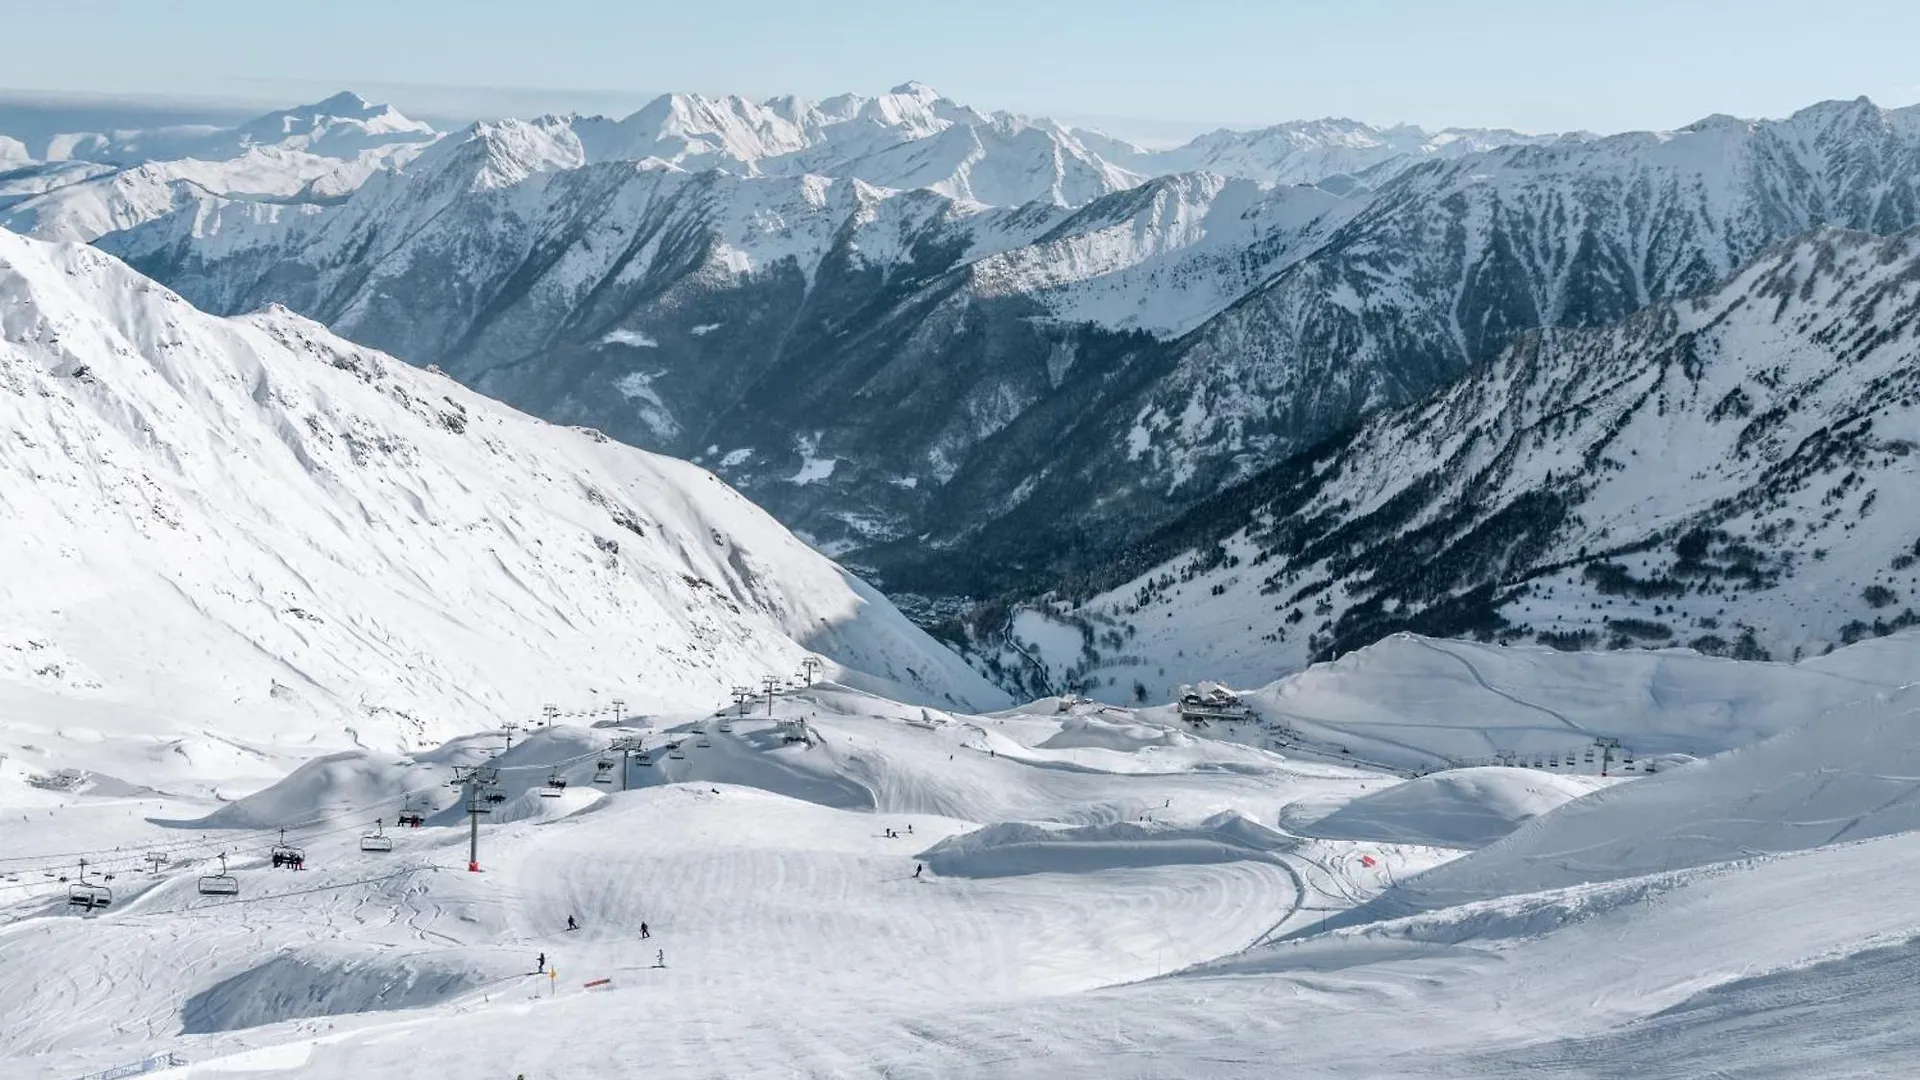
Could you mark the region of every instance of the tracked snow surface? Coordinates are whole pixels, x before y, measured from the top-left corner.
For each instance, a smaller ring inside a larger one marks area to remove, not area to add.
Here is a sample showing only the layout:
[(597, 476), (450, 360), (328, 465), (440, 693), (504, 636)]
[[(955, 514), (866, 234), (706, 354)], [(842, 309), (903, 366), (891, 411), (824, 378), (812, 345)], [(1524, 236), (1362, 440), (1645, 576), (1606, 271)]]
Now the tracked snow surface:
[[(1910, 751), (1920, 700), (1887, 677), (1920, 659), (1920, 637), (1898, 634), (1798, 666), (1714, 659), (1666, 672), (1656, 697), (1581, 670), (1597, 659), (1543, 650), (1526, 665), (1499, 669), (1500, 647), (1437, 643), (1490, 673), (1482, 679), (1434, 679), (1417, 649), (1390, 651), (1290, 695), (1296, 714), (1338, 719), (1356, 696), (1420, 694), (1422, 716), (1395, 729), (1401, 750), (1439, 760), (1476, 728), (1506, 739), (1488, 704), (1557, 711), (1627, 745), (1691, 746), (1708, 760), (1599, 775), (1596, 765), (1442, 771), (1414, 780), (1268, 714), (1237, 729), (1181, 722), (1170, 712), (1053, 698), (990, 714), (909, 705), (829, 682), (722, 709), (526, 731), (503, 754), (496, 737), (465, 737), (414, 752), (268, 745), (243, 717), (211, 721), (206, 744), (169, 749), (141, 736), (142, 715), (73, 693), (0, 692), (0, 813), (27, 821), (0, 834), (0, 939), (18, 976), (0, 983), (0, 1066), (9, 1075), (55, 1080), (171, 1054), (167, 1078), (408, 1076), (431, 1045), (437, 1067), (478, 1076), (1267, 1076), (1283, 1056), (1292, 1074), (1319, 1077), (1885, 1076), (1920, 1062), (1920, 1041), (1896, 1017), (1916, 1003), (1913, 905), (1920, 900), (1920, 820)], [(464, 803), (446, 784), (455, 765), (492, 770), (477, 872), (469, 871)], [(1292, 827), (1309, 805), (1346, 821), (1345, 837), (1313, 838)], [(43, 747), (35, 723), (101, 736)], [(75, 907), (68, 890), (105, 887), (110, 906)], [(297, 846), (304, 869), (273, 869), (270, 847)], [(1777, 695), (1773, 710), (1753, 710), (1753, 680)], [(224, 872), (237, 894), (199, 891)], [(646, 757), (607, 752), (617, 736)]]

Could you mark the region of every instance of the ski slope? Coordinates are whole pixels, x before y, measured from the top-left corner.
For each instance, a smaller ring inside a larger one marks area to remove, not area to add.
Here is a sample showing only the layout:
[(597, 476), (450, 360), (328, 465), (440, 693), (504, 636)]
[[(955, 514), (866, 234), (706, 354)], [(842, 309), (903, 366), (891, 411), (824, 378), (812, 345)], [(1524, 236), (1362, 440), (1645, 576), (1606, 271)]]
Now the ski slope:
[[(1920, 930), (1920, 781), (1906, 764), (1920, 693), (1855, 683), (1854, 702), (1810, 711), (1780, 734), (1650, 777), (1611, 778), (1481, 766), (1413, 778), (1254, 744), (1145, 711), (1056, 699), (988, 715), (922, 707), (831, 682), (715, 711), (661, 713), (616, 727), (533, 729), (502, 753), (496, 738), (469, 735), (420, 753), (319, 752), (269, 783), (227, 797), (123, 788), (49, 793), (0, 762), (0, 813), (40, 822), (0, 834), (0, 947), (25, 978), (0, 985), (0, 1071), (54, 1080), (168, 1051), (185, 1061), (169, 1078), (406, 1076), (431, 1044), (437, 1069), (506, 1076), (1268, 1076), (1276, 1060), (1313, 1077), (1609, 1077), (1630, 1061), (1650, 1075), (1896, 1076), (1920, 1059), (1920, 1042), (1888, 1020), (1916, 1002), (1910, 941)], [(117, 872), (111, 909), (74, 914), (47, 869), (85, 849)], [(450, 767), (491, 764), (500, 798), (480, 828), (480, 873), (467, 872), (467, 832)], [(1809, 680), (1906, 667), (1920, 641), (1899, 635), (1826, 656)], [(1547, 653), (1505, 673), (1514, 696), (1546, 701), (1592, 657)], [(1435, 681), (1430, 738), (1442, 747), (1482, 716)], [(197, 896), (192, 882), (224, 850), (243, 890), (238, 898)], [(308, 868), (274, 871), (263, 858), (284, 823)], [(1682, 703), (1785, 666), (1734, 663)], [(650, 763), (622, 768), (605, 748), (623, 734), (646, 746)], [(1414, 674), (1376, 658), (1365, 677), (1404, 693)], [(358, 850), (376, 816), (396, 842), (391, 854)], [(426, 828), (393, 829), (401, 805), (426, 810)], [(1614, 712), (1625, 715), (1641, 688), (1620, 680)], [(171, 853), (160, 874), (140, 869), (146, 850)]]
[[(476, 736), (412, 758), (365, 752), (324, 754), (236, 802), (79, 794), (47, 799), (57, 822), (32, 830), (33, 850), (0, 845), (6, 949), (37, 970), (80, 972), (102, 957), (139, 956), (135, 970), (0, 989), (0, 1010), (9, 1016), (0, 1058), (46, 1061), (50, 1076), (140, 1055), (157, 1034), (198, 1062), (302, 1031), (380, 1031), (382, 1022), (435, 1023), (497, 1006), (518, 1014), (541, 992), (572, 1001), (590, 978), (614, 981), (590, 1006), (661, 1019), (685, 1031), (661, 1061), (748, 1060), (765, 1052), (727, 1035), (729, 1016), (812, 1026), (815, 1011), (930, 1009), (1066, 994), (1152, 977), (1233, 952), (1383, 887), (1389, 870), (1328, 869), (1356, 846), (1298, 839), (1269, 825), (1289, 796), (1358, 793), (1383, 781), (1365, 771), (1288, 760), (1233, 744), (1190, 739), (1172, 755), (1037, 746), (1065, 728), (1062, 718), (934, 713), (826, 683), (740, 717), (661, 716), (633, 733), (652, 747), (652, 764), (628, 768), (627, 785), (592, 783), (613, 729), (537, 729), (495, 758), (502, 799), (482, 829), (481, 874), (465, 872), (467, 835), (457, 798), (443, 786), (450, 765), (481, 763), (496, 746)], [(45, 860), (21, 855), (92, 847), (99, 868), (114, 870), (115, 906), (96, 915), (71, 915)], [(225, 851), (243, 892), (234, 899), (197, 896), (193, 882)], [(1438, 848), (1365, 846), (1403, 874), (1454, 856)], [(272, 870), (262, 857), (285, 823), (309, 869)], [(361, 853), (356, 844), (378, 816), (397, 843), (393, 853)], [(428, 807), (425, 829), (394, 829), (401, 805)], [(550, 986), (528, 973), (540, 952), (565, 976)], [(162, 874), (144, 873), (143, 852), (165, 849), (173, 861)], [(813, 744), (782, 742), (780, 723), (804, 724)], [(0, 791), (7, 809), (35, 790), (15, 780)], [(557, 798), (540, 794), (556, 776), (569, 782)], [(1010, 831), (1042, 844), (995, 843)], [(112, 829), (84, 826), (94, 814), (110, 817)]]

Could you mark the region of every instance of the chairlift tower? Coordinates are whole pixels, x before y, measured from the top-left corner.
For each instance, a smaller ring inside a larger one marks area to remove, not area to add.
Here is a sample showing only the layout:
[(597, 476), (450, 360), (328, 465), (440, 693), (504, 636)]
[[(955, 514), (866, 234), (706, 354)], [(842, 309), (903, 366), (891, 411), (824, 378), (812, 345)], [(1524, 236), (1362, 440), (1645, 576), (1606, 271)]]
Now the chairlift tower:
[(464, 804), (470, 821), (469, 872), (479, 872), (478, 849), (478, 822), (481, 815), (491, 812), (484, 796), (499, 783), (499, 774), (497, 768), (483, 766), (455, 766), (454, 778), (449, 785), (462, 788)]
[(771, 719), (774, 709), (774, 697), (777, 690), (784, 682), (783, 677), (776, 675), (764, 675), (762, 679), (763, 691), (766, 695), (767, 707), (767, 714)]
[(818, 657), (810, 655), (802, 659), (800, 666), (807, 686), (811, 686), (818, 670), (823, 666), (823, 662)]
[(1618, 738), (1608, 737), (1596, 738), (1594, 745), (1600, 750), (1600, 775), (1604, 777), (1608, 776), (1610, 763), (1614, 760), (1615, 753), (1621, 749), (1621, 743)]
[(629, 791), (630, 762), (629, 757), (635, 753), (644, 753), (644, 738), (628, 736), (615, 739), (609, 745), (609, 751), (621, 753), (621, 791)]
[(617, 725), (623, 721), (624, 717), (624, 699), (615, 698), (611, 700), (610, 705), (613, 716), (613, 722)]
[(543, 726), (549, 728), (551, 727), (560, 710), (553, 704), (547, 704), (543, 706)]

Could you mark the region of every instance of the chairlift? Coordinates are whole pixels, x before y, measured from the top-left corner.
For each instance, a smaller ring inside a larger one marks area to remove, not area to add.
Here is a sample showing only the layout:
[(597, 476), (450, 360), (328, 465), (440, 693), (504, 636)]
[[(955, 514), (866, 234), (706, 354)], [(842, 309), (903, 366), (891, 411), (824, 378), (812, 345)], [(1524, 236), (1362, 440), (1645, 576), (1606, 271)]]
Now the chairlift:
[(68, 887), (68, 901), (70, 906), (90, 910), (109, 906), (112, 901), (112, 891), (104, 884), (89, 883), (86, 879), (86, 861), (81, 859), (78, 881)]
[(559, 775), (557, 769), (552, 770), (539, 795), (544, 798), (559, 798), (567, 785), (567, 781)]
[(669, 758), (676, 760), (683, 760), (686, 756), (679, 743), (672, 743), (669, 748)]
[(710, 748), (711, 744), (706, 734), (703, 731), (698, 737), (695, 744), (696, 748)]
[(226, 857), (223, 852), (219, 857), (221, 864), (221, 873), (203, 876), (198, 879), (197, 890), (199, 894), (215, 896), (238, 896), (239, 888), (238, 880), (227, 872)]
[(1548, 758), (1548, 767), (1553, 768), (1559, 767), (1560, 763), (1560, 757), (1558, 753), (1555, 753)]
[(611, 761), (601, 761), (596, 763), (596, 773), (592, 782), (596, 784), (609, 786), (614, 782), (611, 772), (615, 763)]
[(283, 827), (280, 831), (280, 840), (270, 850), (270, 857), (273, 868), (298, 869), (304, 861), (304, 852), (299, 847), (286, 843), (284, 836), (285, 830)]
[(635, 759), (636, 763), (643, 767), (651, 767), (652, 764), (651, 751), (642, 750), (637, 755)]
[(375, 853), (391, 852), (394, 848), (393, 839), (384, 833), (383, 821), (376, 819), (376, 830), (362, 835), (359, 841), (359, 848), (362, 852)]
[(731, 733), (732, 729), (731, 723), (727, 719), (722, 719), (718, 725), (718, 731), (722, 733)]
[(1624, 765), (1628, 766), (1632, 766), (1634, 762), (1634, 756), (1632, 750), (1622, 750), (1622, 760)]
[(1590, 746), (1585, 751), (1583, 756), (1586, 763), (1593, 763), (1596, 759), (1596, 752), (1594, 748)]

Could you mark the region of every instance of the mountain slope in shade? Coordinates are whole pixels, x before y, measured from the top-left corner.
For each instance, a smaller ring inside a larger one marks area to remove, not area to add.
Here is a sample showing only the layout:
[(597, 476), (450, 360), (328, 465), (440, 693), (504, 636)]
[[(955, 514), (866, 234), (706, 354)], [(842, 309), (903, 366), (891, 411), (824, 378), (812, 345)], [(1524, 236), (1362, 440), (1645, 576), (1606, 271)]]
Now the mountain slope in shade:
[[(1885, 238), (1829, 229), (1770, 253), (1719, 289), (1694, 300), (1657, 305), (1611, 329), (1541, 332), (1422, 404), (1381, 414), (1358, 429), (1206, 503), (1109, 573), (1100, 596), (1057, 618), (1090, 628), (1047, 661), (1057, 678), (1073, 669), (1117, 694), (1138, 677), (1153, 688), (1210, 675), (1247, 683), (1365, 645), (1397, 629), (1577, 646), (1681, 646), (1732, 656), (1802, 656), (1920, 623), (1920, 512), (1904, 497), (1920, 467), (1920, 232)], [(1115, 655), (1166, 657), (1148, 668)], [(1038, 623), (1025, 637), (1048, 640)]]
[(1127, 434), (1137, 474), (1208, 491), (1333, 433), (1371, 409), (1409, 402), (1451, 381), (1537, 326), (1604, 326), (1655, 302), (1709, 289), (1768, 247), (1820, 225), (1887, 234), (1920, 225), (1920, 107), (1888, 110), (1864, 100), (1816, 104), (1782, 120), (1746, 121), (1713, 116), (1675, 132), (1641, 132), (1541, 146), (1511, 146), (1412, 169), (1382, 188), (1317, 248), (1183, 341), (1175, 369), (1153, 387)]
[(369, 744), (438, 737), (528, 715), (546, 701), (622, 697), (635, 709), (705, 707), (752, 672), (790, 673), (807, 653), (826, 655), (846, 680), (933, 703), (997, 701), (999, 695), (868, 587), (816, 554), (704, 470), (516, 414), (445, 379), (344, 341), (281, 308), (234, 321), (209, 317), (100, 252), (0, 234), (0, 407), (8, 412), (0, 455), (0, 561), (10, 569), (0, 593), (0, 676), (48, 690), (125, 702), (193, 702), (197, 708), (303, 715), (355, 728)]

